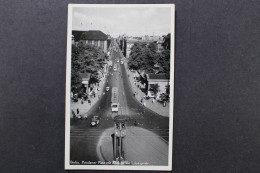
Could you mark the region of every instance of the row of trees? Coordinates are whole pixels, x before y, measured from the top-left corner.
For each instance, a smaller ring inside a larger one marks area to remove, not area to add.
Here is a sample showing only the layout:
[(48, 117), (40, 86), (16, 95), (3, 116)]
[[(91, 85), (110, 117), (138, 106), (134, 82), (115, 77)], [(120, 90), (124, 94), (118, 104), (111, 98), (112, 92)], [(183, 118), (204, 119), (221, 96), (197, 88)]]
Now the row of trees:
[(128, 64), (130, 69), (136, 70), (139, 74), (144, 70), (148, 73), (153, 73), (157, 74), (162, 73), (169, 74), (170, 70), (170, 50), (168, 49), (164, 49), (163, 51), (159, 52), (157, 51), (157, 47), (156, 43), (152, 43), (148, 44), (144, 43), (136, 43), (132, 46)]
[(72, 92), (76, 92), (77, 93), (81, 92), (82, 81), (80, 76), (78, 75), (81, 73), (87, 73), (91, 74), (91, 82), (95, 83), (99, 81), (100, 75), (108, 57), (107, 56), (102, 49), (96, 46), (88, 44), (84, 44), (83, 42), (79, 42), (78, 46), (72, 45), (71, 74), (71, 88)]
[[(143, 43), (135, 43), (131, 48), (131, 50), (128, 63), (129, 68), (135, 70), (136, 70), (140, 75), (143, 70), (146, 73), (160, 74), (161, 73), (168, 75), (169, 75), (170, 71), (170, 34), (168, 34), (168, 35), (164, 37), (164, 41), (162, 45), (164, 49), (158, 53), (157, 48), (157, 44), (155, 43), (148, 43), (150, 44)], [(169, 85), (165, 87), (165, 93), (161, 93), (160, 96), (160, 100), (163, 101), (168, 101), (170, 92)], [(155, 95), (159, 92), (160, 89), (158, 84), (156, 84), (152, 87)]]

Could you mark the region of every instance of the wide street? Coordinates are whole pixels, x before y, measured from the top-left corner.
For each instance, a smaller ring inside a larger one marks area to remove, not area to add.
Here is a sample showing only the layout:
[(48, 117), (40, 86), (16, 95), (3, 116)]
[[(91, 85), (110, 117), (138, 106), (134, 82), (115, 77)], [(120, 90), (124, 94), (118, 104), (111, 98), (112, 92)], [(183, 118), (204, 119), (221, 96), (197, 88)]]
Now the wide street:
[[(104, 88), (104, 93), (96, 104), (92, 107), (88, 113), (89, 116), (88, 119), (71, 119), (70, 142), (70, 160), (79, 162), (84, 161), (97, 161), (99, 160), (97, 152), (97, 144), (101, 135), (105, 130), (114, 126), (113, 115), (111, 111), (111, 93), (112, 87), (117, 87), (119, 94), (119, 108), (118, 115), (124, 115), (128, 119), (127, 124), (127, 128), (135, 127), (134, 122), (137, 121), (137, 127), (143, 128), (156, 134), (160, 136), (161, 139), (167, 143), (169, 134), (169, 118), (161, 116), (146, 108), (137, 100), (133, 94), (132, 88), (127, 75), (126, 70), (124, 65), (120, 63), (121, 58), (119, 50), (116, 48), (111, 50), (111, 56), (113, 63), (118, 65), (118, 71), (113, 71), (113, 67), (109, 68), (109, 71), (106, 80), (103, 81), (106, 83)], [(100, 118), (100, 122), (97, 126), (93, 127), (90, 126), (91, 121), (91, 117), (97, 114)], [(111, 89), (107, 92), (105, 91), (105, 86), (109, 86)], [(110, 44), (116, 44), (115, 40)], [(157, 138), (159, 136), (154, 136)]]

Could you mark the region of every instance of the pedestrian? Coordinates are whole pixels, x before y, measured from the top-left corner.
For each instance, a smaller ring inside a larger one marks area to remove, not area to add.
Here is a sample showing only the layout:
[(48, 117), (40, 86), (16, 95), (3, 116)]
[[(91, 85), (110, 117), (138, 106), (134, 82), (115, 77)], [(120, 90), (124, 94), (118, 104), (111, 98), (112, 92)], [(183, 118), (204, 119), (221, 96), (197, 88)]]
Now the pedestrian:
[(134, 125), (137, 126), (137, 122), (135, 118)]
[(96, 95), (94, 92), (94, 99)]
[(143, 105), (146, 106), (146, 104), (147, 103), (143, 102)]
[(72, 112), (73, 118), (76, 118), (76, 115), (73, 109)]
[(79, 109), (77, 107), (77, 114), (79, 114)]
[(82, 96), (81, 101), (82, 105), (84, 102), (84, 98)]
[(154, 97), (152, 100), (152, 103), (154, 103)]
[(143, 97), (141, 100), (141, 103), (143, 103)]
[(89, 102), (91, 106), (91, 101), (92, 100), (89, 100), (90, 102)]

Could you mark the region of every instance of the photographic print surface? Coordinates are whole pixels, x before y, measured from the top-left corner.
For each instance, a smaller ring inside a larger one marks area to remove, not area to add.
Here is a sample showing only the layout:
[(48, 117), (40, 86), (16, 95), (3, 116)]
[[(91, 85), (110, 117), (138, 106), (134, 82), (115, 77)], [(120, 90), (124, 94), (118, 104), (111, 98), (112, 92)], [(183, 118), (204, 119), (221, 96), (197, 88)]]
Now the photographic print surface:
[(70, 4), (68, 8), (67, 63), (66, 86), (66, 108), (65, 169), (92, 169), (125, 170), (172, 170), (173, 102), (174, 72), (174, 10), (174, 4), (141, 4), (115, 5), (95, 4), (90, 5), (84, 4)]

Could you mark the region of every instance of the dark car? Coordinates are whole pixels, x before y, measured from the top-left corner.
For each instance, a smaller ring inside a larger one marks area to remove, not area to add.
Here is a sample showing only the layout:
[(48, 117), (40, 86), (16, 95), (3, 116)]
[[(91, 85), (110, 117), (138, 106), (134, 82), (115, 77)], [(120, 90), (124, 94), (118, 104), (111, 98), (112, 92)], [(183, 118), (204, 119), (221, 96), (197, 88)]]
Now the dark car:
[(72, 100), (74, 102), (78, 102), (78, 98), (77, 97), (73, 97)]
[(100, 120), (99, 116), (93, 116), (91, 120), (91, 126), (97, 126), (98, 125)]
[(85, 101), (88, 99), (88, 94), (84, 93), (82, 96)]

